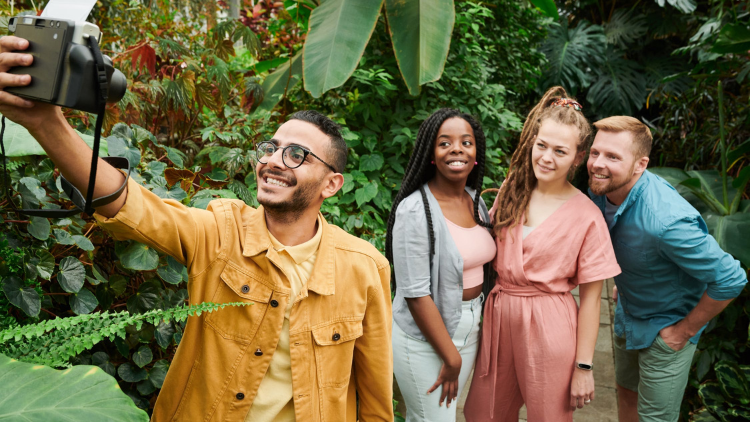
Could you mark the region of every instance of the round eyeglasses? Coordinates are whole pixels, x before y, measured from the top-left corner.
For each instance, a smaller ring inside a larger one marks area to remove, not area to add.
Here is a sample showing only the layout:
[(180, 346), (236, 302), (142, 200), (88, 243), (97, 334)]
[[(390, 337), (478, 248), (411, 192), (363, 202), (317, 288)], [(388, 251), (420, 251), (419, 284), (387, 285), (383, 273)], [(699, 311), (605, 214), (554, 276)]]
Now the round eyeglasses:
[(294, 169), (300, 167), (308, 156), (309, 155), (313, 156), (327, 166), (335, 173), (337, 173), (336, 169), (312, 152), (298, 145), (289, 145), (285, 147), (281, 147), (269, 141), (260, 142), (256, 147), (256, 154), (258, 162), (262, 164), (267, 164), (270, 157), (274, 155), (277, 150), (282, 149), (282, 161), (285, 166), (290, 169)]

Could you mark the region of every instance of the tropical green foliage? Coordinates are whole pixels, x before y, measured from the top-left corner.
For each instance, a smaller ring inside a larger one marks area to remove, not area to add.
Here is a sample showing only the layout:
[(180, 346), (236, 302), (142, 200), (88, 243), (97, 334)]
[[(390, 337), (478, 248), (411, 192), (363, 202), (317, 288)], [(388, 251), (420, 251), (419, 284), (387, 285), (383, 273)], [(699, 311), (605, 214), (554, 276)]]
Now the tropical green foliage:
[[(457, 2), (450, 46), (440, 79), (423, 85), (417, 96), (409, 96), (394, 49), (387, 16), (381, 13), (351, 77), (342, 86), (322, 92), (316, 99), (302, 85), (304, 47), (316, 1), (257, 2), (243, 11), (239, 22), (223, 22), (206, 2), (187, 1), (177, 8), (166, 2), (130, 2), (104, 0), (93, 12), (105, 35), (103, 47), (128, 77), (131, 89), (124, 100), (108, 109), (105, 129), (107, 154), (128, 157), (133, 164), (133, 179), (159, 196), (204, 209), (214, 198), (235, 198), (256, 206), (252, 150), (255, 144), (271, 134), (289, 113), (304, 108), (317, 108), (345, 125), (344, 134), (350, 150), (344, 190), (323, 204), (325, 218), (382, 249), (391, 198), (398, 189), (420, 123), (439, 107), (455, 107), (474, 114), (482, 121), (490, 145), (486, 185), (493, 188), (501, 178), (514, 133), (520, 129), (524, 101), (532, 94), (544, 57), (532, 47), (545, 36), (544, 19), (536, 10), (509, 0), (495, 0), (481, 4), (469, 1)], [(187, 272), (181, 263), (139, 243), (115, 241), (84, 214), (64, 219), (28, 219), (12, 212), (6, 198), (0, 201), (0, 331), (0, 348), (6, 354), (57, 366), (94, 364), (116, 378), (123, 391), (144, 411), (151, 407), (184, 330), (184, 321), (166, 316), (185, 312)], [(26, 132), (18, 131), (13, 142), (24, 149), (7, 160), (10, 192), (16, 207), (66, 208), (71, 205), (59, 188), (59, 174)], [(66, 110), (69, 122), (85, 136), (91, 134), (94, 119), (91, 115)], [(32, 2), (16, 1), (16, 8), (33, 8)], [(244, 30), (250, 27), (257, 41)]]
[(724, 422), (745, 421), (750, 420), (750, 365), (744, 365), (740, 366), (730, 361), (720, 361), (715, 366), (718, 382), (710, 381), (700, 385), (699, 394), (705, 405), (708, 412), (719, 421)]
[(125, 422), (148, 421), (148, 414), (135, 406), (132, 400), (122, 392), (116, 381), (101, 368), (94, 366), (79, 366), (64, 370), (56, 370), (43, 366), (24, 363), (0, 354), (0, 378), (3, 384), (3, 394), (0, 398), (0, 421), (18, 421), (43, 422), (57, 420), (78, 420), (110, 422)]

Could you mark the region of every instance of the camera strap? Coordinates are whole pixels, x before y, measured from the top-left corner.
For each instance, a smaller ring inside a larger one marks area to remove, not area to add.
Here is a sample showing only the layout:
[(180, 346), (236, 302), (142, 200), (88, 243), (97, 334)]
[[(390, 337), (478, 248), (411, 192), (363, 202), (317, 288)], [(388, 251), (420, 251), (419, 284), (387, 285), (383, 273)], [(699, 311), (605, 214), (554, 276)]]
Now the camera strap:
[(93, 200), (99, 153), (101, 133), (105, 112), (109, 88), (104, 60), (99, 48), (97, 38), (88, 36), (89, 46), (92, 51), (96, 68), (97, 107), (98, 111), (95, 126), (93, 149), (91, 167), (87, 192), (85, 197), (78, 189), (71, 184), (61, 175), (61, 184), (63, 191), (74, 204), (74, 208), (69, 210), (51, 209), (17, 209), (10, 195), (10, 185), (8, 179), (5, 150), (3, 140), (5, 128), (5, 116), (2, 117), (0, 133), (0, 149), (2, 156), (6, 196), (10, 207), (19, 214), (49, 218), (61, 218), (70, 216), (83, 212), (89, 215), (93, 215), (95, 208), (110, 203), (119, 197), (126, 187), (132, 170), (128, 159), (124, 157), (102, 157), (102, 159), (117, 169), (127, 170), (127, 174), (124, 182), (115, 192)]

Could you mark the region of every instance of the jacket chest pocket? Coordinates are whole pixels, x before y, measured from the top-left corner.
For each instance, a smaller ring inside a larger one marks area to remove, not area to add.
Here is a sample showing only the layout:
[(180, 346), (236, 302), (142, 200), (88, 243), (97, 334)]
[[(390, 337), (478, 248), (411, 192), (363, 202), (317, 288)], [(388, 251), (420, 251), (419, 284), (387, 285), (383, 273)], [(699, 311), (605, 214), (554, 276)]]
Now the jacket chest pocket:
[(220, 282), (211, 300), (214, 303), (251, 303), (245, 306), (228, 306), (210, 313), (206, 318), (207, 323), (224, 338), (246, 342), (251, 341), (256, 333), (267, 308), (273, 290), (248, 274), (238, 269), (230, 263), (223, 270), (220, 277)]
[(362, 321), (338, 321), (312, 330), (314, 341), (314, 351), (319, 387), (339, 387), (348, 385), (352, 369), (355, 340), (363, 335)]

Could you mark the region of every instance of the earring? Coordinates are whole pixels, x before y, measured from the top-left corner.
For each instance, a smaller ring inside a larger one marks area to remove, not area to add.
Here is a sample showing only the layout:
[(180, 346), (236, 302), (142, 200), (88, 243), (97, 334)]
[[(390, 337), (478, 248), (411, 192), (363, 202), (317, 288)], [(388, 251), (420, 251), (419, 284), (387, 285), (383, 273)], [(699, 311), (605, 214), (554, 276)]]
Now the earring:
[(474, 164), (477, 165), (478, 165), (478, 163), (476, 160)]
[(431, 164), (435, 165), (433, 164), (435, 164), (434, 160), (430, 162), (432, 163)]

